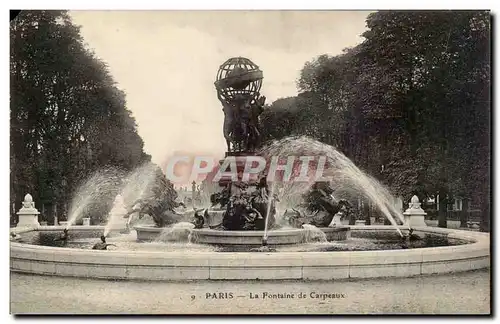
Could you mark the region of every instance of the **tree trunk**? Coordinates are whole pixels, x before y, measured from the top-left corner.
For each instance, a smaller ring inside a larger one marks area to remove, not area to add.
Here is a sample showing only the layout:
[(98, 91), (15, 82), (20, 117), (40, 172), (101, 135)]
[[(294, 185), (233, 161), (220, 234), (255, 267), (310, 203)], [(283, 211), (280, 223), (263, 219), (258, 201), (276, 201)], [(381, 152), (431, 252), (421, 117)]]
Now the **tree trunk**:
[(364, 201), (363, 204), (363, 213), (365, 221), (365, 225), (371, 225), (371, 218), (370, 220), (371, 214), (371, 210), (370, 205), (368, 201)]
[(483, 232), (490, 232), (490, 209), (489, 204), (484, 204), (484, 205), (481, 209), (481, 214), (480, 231)]
[(481, 209), (480, 232), (490, 232), (490, 193), (488, 193), (488, 194), (484, 196), (483, 201), (480, 207)]
[(354, 208), (351, 210), (348, 216), (349, 221), (349, 225), (355, 225), (356, 219), (356, 215), (360, 214), (359, 213), (359, 201), (358, 201)]
[(468, 216), (469, 210), (469, 199), (465, 198), (466, 199), (462, 199), (462, 209), (460, 213), (460, 227), (467, 227)]
[(59, 223), (58, 218), (57, 209), (58, 203), (57, 205), (57, 200), (56, 200), (53, 207), (53, 214), (54, 224), (56, 227)]
[(446, 194), (440, 194), (439, 196), (440, 200), (439, 201), (438, 220), (438, 227), (445, 228), (447, 228), (447, 210), (448, 198)]

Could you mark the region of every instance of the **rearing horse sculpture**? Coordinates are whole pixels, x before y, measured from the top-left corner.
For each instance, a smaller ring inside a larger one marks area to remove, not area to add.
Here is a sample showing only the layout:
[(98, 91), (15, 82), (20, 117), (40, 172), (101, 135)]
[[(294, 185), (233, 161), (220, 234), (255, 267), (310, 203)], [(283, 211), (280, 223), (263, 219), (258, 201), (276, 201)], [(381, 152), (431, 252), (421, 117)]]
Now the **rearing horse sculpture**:
[(347, 200), (343, 199), (338, 200), (333, 197), (333, 191), (328, 183), (329, 182), (316, 182), (311, 188), (309, 192), (304, 195), (305, 203), (301, 205), (305, 206), (305, 212), (297, 210), (292, 208), (295, 213), (294, 216), (289, 217), (289, 224), (295, 227), (300, 227), (304, 224), (309, 224), (318, 227), (328, 227), (334, 217), (344, 206), (348, 214), (351, 211), (351, 205)]
[(300, 227), (304, 224), (308, 224), (313, 225), (317, 227), (328, 227), (332, 221), (334, 216), (345, 206), (348, 212), (350, 210), (351, 206), (347, 200), (342, 199), (337, 202), (331, 201), (327, 203), (329, 207), (325, 207), (322, 211), (318, 210), (314, 212), (306, 212), (293, 208), (292, 209), (295, 213), (295, 215), (288, 218), (289, 224), (294, 227)]

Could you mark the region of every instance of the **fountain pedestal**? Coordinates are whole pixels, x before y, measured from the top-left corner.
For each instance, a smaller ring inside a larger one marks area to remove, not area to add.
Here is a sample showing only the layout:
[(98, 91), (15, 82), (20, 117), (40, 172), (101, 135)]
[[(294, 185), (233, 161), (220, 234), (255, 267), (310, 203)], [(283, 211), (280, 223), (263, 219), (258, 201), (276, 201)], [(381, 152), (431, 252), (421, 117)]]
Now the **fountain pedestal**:
[(19, 215), (19, 220), (16, 227), (23, 227), (32, 226), (39, 227), (40, 225), (38, 221), (38, 216), (40, 213), (35, 207), (32, 196), (27, 193), (22, 204), (22, 208), (17, 212), (18, 217)]
[(226, 230), (238, 231), (243, 230), (257, 230), (264, 231), (267, 223), (269, 229), (275, 224), (275, 207), (272, 195), (267, 186), (266, 177), (262, 174), (248, 174), (246, 178), (244, 174), (247, 163), (251, 165), (260, 158), (253, 153), (245, 152), (227, 152), (225, 160), (220, 161), (219, 171), (221, 171), (221, 177), (218, 181), (219, 186), (229, 194), (229, 199), (222, 218), (222, 227)]
[(405, 225), (406, 225), (410, 227), (423, 226), (427, 226), (425, 222), (425, 215), (427, 215), (425, 211), (420, 207), (421, 203), (419, 202), (419, 198), (415, 195), (414, 195), (411, 200), (409, 207), (403, 214), (404, 215)]
[(237, 180), (241, 182), (248, 157), (253, 157), (256, 156), (250, 153), (242, 152), (226, 152), (225, 159), (219, 160), (219, 168), (223, 166), (225, 162), (229, 162), (229, 169), (231, 166), (230, 161), (234, 162), (235, 167), (236, 165), (236, 170), (222, 170), (222, 172), (229, 172), (229, 174), (222, 174), (218, 182), (220, 187), (224, 187), (231, 184), (234, 180), (231, 176), (235, 174), (237, 176)]

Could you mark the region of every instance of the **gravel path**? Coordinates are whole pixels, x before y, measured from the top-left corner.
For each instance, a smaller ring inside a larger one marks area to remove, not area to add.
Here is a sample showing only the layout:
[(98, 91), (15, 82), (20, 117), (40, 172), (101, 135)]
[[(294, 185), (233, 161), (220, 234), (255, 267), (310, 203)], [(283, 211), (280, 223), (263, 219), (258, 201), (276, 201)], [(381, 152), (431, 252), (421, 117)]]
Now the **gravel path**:
[[(490, 276), (489, 269), (463, 273), (405, 278), (303, 282), (299, 281), (213, 281), (191, 282), (159, 282), (115, 281), (56, 277), (11, 273), (11, 313), (16, 314), (42, 313), (99, 314), (341, 314), (392, 313), (431, 314), (490, 314)], [(276, 294), (289, 294), (280, 296)]]

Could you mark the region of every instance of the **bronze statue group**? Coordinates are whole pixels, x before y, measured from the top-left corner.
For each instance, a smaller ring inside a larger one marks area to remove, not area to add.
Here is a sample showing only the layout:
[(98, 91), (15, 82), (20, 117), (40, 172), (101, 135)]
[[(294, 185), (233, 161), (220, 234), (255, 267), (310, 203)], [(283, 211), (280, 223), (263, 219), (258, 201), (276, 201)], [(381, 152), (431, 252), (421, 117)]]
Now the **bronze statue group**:
[(224, 115), (223, 132), (226, 142), (228, 152), (254, 152), (260, 144), (261, 136), (259, 129), (259, 116), (263, 111), (266, 98), (258, 93), (254, 97), (243, 94), (235, 94), (233, 100), (228, 100), (218, 88), (217, 90), (218, 98), (222, 104)]

